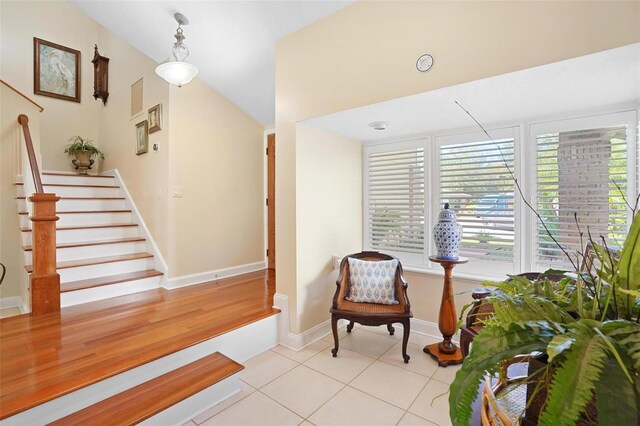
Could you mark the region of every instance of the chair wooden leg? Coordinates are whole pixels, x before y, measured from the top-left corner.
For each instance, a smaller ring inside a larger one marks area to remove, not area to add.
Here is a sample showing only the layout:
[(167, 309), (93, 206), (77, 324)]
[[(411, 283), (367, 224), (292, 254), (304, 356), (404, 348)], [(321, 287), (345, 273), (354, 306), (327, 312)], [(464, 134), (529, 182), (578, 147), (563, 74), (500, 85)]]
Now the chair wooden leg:
[(351, 332), (354, 326), (354, 321), (349, 321), (351, 322), (347, 325), (346, 330), (348, 333), (352, 333)]
[(338, 318), (332, 315), (331, 322), (332, 331), (334, 339), (334, 349), (331, 350), (333, 357), (337, 357), (337, 355), (339, 347), (339, 342), (338, 337), (337, 324)]
[(387, 329), (390, 335), (394, 335), (395, 329), (391, 323), (390, 323), (388, 324), (387, 325)]
[(407, 353), (407, 346), (409, 337), (410, 329), (410, 320), (408, 319), (404, 321), (403, 322), (403, 337), (402, 350), (402, 354), (404, 361), (404, 363), (408, 363), (410, 358), (410, 357)]

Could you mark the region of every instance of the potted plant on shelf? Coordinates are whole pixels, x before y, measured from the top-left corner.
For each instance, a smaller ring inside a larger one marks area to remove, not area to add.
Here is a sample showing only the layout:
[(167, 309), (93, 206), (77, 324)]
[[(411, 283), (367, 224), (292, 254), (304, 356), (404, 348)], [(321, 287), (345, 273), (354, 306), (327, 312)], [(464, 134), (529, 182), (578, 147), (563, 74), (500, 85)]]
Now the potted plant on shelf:
[[(603, 237), (600, 245), (587, 235), (597, 258), (595, 273), (582, 270), (571, 255), (555, 240), (538, 214), (524, 198), (518, 182), (513, 179), (526, 205), (536, 214), (543, 227), (568, 258), (575, 270), (558, 283), (547, 280), (536, 282), (518, 276), (501, 283), (484, 283), (497, 288), (488, 300), (493, 305), (494, 315), (485, 321), (484, 326), (474, 339), (472, 350), (465, 359), (450, 388), (449, 403), (451, 421), (457, 425), (469, 425), (472, 415), (472, 403), (477, 398), (479, 385), (487, 375), (504, 374), (503, 367), (520, 354), (530, 361), (527, 374), (522, 383), (528, 387), (523, 421), (528, 424), (559, 425), (594, 424), (619, 426), (640, 424), (640, 215), (638, 211), (638, 197), (633, 207), (627, 204), (631, 211), (632, 222), (618, 258), (611, 253)], [(583, 265), (587, 254), (584, 249), (580, 254)]]
[(84, 138), (80, 136), (74, 136), (69, 139), (70, 143), (66, 146), (64, 151), (70, 157), (74, 156), (75, 158), (72, 163), (81, 175), (86, 175), (94, 162), (93, 158), (98, 157), (104, 160), (104, 154), (94, 145), (92, 140)]

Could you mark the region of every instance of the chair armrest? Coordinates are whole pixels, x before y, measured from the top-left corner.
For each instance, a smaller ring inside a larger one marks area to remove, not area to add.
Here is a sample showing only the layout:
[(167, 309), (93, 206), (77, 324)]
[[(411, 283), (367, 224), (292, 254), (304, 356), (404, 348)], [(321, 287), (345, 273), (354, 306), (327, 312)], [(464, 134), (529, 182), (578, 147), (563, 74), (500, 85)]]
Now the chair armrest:
[(405, 313), (410, 313), (410, 303), (407, 294), (407, 290), (408, 284), (403, 274), (403, 270), (401, 264), (398, 262), (395, 278), (395, 283), (396, 297), (400, 305)]
[(337, 309), (338, 306), (338, 302), (346, 297), (349, 286), (349, 276), (348, 261), (347, 257), (344, 257), (340, 265), (340, 272), (338, 278), (336, 282), (336, 291), (334, 295), (332, 305), (332, 309)]

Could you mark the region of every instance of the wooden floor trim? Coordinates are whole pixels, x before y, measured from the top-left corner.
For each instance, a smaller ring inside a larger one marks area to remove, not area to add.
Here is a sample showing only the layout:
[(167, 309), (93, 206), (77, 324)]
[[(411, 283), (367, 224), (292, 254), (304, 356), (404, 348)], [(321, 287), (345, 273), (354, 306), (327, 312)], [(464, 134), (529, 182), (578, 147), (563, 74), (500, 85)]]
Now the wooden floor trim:
[(115, 275), (95, 278), (64, 283), (60, 283), (60, 291), (62, 293), (103, 286), (138, 280), (155, 277), (164, 275), (159, 271), (151, 269), (149, 270), (135, 272)]
[[(102, 200), (124, 200), (127, 198), (123, 197), (59, 197), (61, 201), (62, 200), (72, 200), (83, 201)], [(27, 198), (23, 196), (21, 197), (16, 197), (16, 199), (20, 200), (24, 200)]]
[(244, 367), (240, 364), (217, 352), (184, 366), (86, 408), (54, 422), (50, 426), (66, 426), (95, 424), (100, 425), (135, 425), (205, 389), (241, 371)]
[(35, 316), (23, 315), (0, 319), (0, 420), (9, 417), (74, 391), (278, 313), (272, 306), (276, 280), (274, 271), (264, 270), (216, 281), (171, 290), (157, 289), (65, 308), (61, 312)]

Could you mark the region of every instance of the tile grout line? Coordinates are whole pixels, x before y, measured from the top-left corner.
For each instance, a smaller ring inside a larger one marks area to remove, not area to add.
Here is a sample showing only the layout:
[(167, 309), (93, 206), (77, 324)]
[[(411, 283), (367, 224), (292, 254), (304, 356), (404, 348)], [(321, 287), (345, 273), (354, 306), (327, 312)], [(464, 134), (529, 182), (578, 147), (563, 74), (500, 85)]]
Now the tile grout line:
[[(252, 394), (258, 392), (294, 414), (303, 419), (302, 424), (310, 418), (314, 414), (323, 407), (339, 393), (348, 387), (403, 411), (404, 411), (398, 422), (408, 414), (416, 415), (408, 411), (420, 394), (431, 380), (450, 386), (451, 385), (433, 378), (437, 369), (428, 376), (416, 372), (408, 369), (403, 369), (381, 359), (390, 350), (403, 340), (394, 336), (395, 342), (387, 349), (375, 358), (352, 349), (345, 348), (369, 359), (373, 361), (368, 366), (347, 383), (345, 383), (311, 367), (304, 364), (306, 362), (315, 357), (325, 350), (331, 350), (332, 342), (327, 342), (324, 338), (331, 335), (331, 332), (316, 341), (323, 341), (329, 344), (324, 348), (319, 350), (301, 362), (286, 355), (273, 350), (273, 348), (266, 350), (283, 357), (297, 364), (258, 388), (239, 378), (239, 380), (251, 387), (254, 391), (217, 413), (200, 423), (196, 423), (193, 418), (190, 420), (199, 425), (217, 416), (246, 398)], [(262, 391), (263, 388), (292, 371), (299, 366), (303, 366), (336, 382), (340, 383), (342, 387), (326, 401), (310, 414), (306, 417), (301, 416), (290, 408), (272, 398)], [(386, 365), (416, 374), (423, 377), (427, 378), (427, 381), (414, 398), (406, 410), (390, 402), (370, 394), (368, 392), (349, 386), (355, 380), (373, 365), (376, 361), (380, 361)], [(379, 333), (367, 330), (362, 326), (354, 328), (351, 334), (362, 328), (367, 333), (384, 337), (386, 333)], [(337, 340), (341, 341), (348, 335), (347, 334), (341, 337)], [(420, 416), (416, 416), (430, 422), (431, 421)]]

